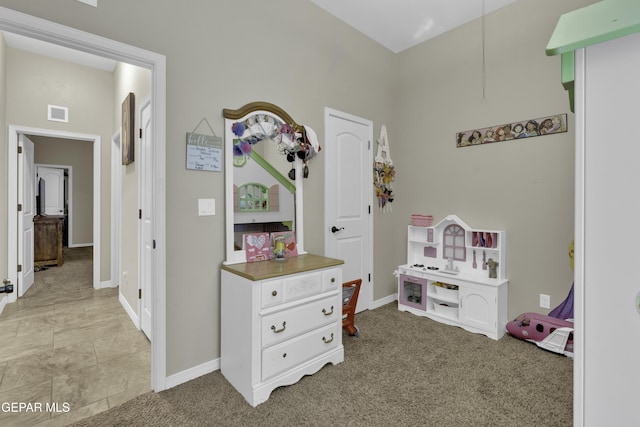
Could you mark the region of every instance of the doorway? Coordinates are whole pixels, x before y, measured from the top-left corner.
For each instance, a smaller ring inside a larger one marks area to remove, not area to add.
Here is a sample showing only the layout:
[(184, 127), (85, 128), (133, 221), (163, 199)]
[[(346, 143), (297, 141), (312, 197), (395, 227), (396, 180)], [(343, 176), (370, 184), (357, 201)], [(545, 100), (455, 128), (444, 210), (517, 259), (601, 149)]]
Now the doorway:
[[(166, 215), (165, 158), (166, 132), (164, 125), (166, 118), (166, 58), (162, 55), (38, 18), (5, 8), (0, 8), (0, 30), (11, 32), (122, 62), (149, 69), (151, 73), (152, 124), (154, 140), (151, 150), (151, 175), (156, 185), (152, 188), (141, 189), (150, 195), (152, 210), (150, 214), (153, 219), (152, 231), (156, 245), (152, 254), (154, 258), (150, 291), (150, 299), (153, 306), (152, 329), (151, 386), (154, 391), (161, 391), (167, 388), (166, 363), (166, 275), (165, 267), (166, 253)], [(8, 279), (17, 282), (17, 271), (11, 271)], [(9, 171), (10, 176), (18, 173), (14, 165)], [(8, 204), (9, 216), (16, 216)], [(12, 255), (13, 251), (9, 251), (10, 262)]]
[[(94, 247), (93, 254), (93, 288), (100, 287), (100, 161), (100, 136), (96, 135), (84, 134), (25, 127), (21, 126), (9, 125), (8, 153), (18, 153), (20, 136), (32, 136), (82, 141), (92, 144), (93, 158), (93, 212), (92, 239)], [(33, 265), (24, 265), (18, 262), (22, 248), (22, 233), (17, 232), (21, 222), (21, 212), (9, 209), (8, 226), (8, 241), (17, 244), (16, 250), (8, 250), (8, 277), (18, 286), (18, 293), (9, 294), (9, 302), (15, 302), (17, 295), (25, 294), (21, 288), (24, 282), (23, 273), (33, 270)], [(20, 172), (18, 156), (8, 156), (8, 206), (17, 206), (21, 201), (18, 196), (18, 176)]]

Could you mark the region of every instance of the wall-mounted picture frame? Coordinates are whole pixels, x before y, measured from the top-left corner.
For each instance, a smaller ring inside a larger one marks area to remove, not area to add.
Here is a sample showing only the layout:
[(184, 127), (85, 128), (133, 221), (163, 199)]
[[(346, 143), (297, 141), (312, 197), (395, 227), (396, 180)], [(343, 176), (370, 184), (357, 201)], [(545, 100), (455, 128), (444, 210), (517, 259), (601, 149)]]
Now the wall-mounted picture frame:
[(135, 146), (134, 142), (135, 130), (135, 96), (133, 92), (130, 92), (122, 103), (122, 120), (121, 141), (122, 163), (124, 165), (128, 165), (134, 161), (134, 150)]
[(539, 118), (519, 121), (490, 127), (471, 130), (456, 133), (456, 145), (458, 148), (484, 144), (488, 143), (542, 136), (567, 132), (567, 114), (563, 113)]

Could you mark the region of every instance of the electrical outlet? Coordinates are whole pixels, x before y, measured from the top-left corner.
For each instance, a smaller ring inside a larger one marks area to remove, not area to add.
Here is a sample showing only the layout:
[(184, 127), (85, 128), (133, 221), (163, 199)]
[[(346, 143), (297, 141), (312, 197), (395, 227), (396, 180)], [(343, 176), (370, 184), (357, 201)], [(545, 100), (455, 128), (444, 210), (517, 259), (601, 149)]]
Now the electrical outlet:
[(550, 296), (545, 294), (540, 294), (540, 302), (539, 304), (541, 308), (549, 309), (550, 307)]

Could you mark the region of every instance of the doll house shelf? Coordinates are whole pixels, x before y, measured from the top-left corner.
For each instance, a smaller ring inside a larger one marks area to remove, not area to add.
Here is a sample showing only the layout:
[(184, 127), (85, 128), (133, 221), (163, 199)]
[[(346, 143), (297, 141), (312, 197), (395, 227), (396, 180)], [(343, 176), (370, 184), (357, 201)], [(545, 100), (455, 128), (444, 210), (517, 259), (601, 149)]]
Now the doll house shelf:
[(461, 327), (471, 332), (481, 333), (497, 341), (504, 333), (507, 320), (507, 287), (505, 255), (505, 231), (471, 228), (455, 215), (449, 215), (434, 226), (425, 227), (408, 225), (407, 264), (398, 267), (398, 309), (429, 318), (443, 323)]

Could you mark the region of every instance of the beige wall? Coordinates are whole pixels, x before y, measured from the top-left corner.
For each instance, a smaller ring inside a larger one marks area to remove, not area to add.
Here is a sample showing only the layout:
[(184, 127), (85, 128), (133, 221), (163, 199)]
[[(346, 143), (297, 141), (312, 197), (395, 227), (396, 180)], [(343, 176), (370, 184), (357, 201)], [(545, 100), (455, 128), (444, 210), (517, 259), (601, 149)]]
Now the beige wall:
[[(107, 71), (103, 71), (42, 56), (15, 49), (9, 48), (7, 52), (7, 105), (6, 124), (24, 126), (55, 131), (98, 135), (101, 139), (101, 159), (100, 163), (101, 173), (101, 274), (100, 281), (110, 280), (110, 147), (113, 130), (113, 74)], [(47, 108), (49, 104), (68, 107), (69, 123), (49, 121), (47, 117)]]
[(72, 222), (70, 226), (73, 241), (69, 240), (69, 245), (76, 245), (87, 246), (93, 244), (93, 143), (85, 141), (71, 140), (38, 136), (29, 136), (34, 143), (34, 162), (37, 164), (71, 166), (71, 181), (72, 185), (71, 194), (72, 209), (71, 214)]
[[(471, 226), (507, 230), (507, 276), (509, 280), (509, 318), (526, 311), (547, 312), (539, 307), (539, 293), (551, 294), (551, 308), (555, 307), (566, 297), (573, 279), (567, 249), (574, 235), (574, 128), (567, 95), (560, 84), (560, 56), (545, 56), (545, 48), (561, 14), (595, 1), (573, 0), (559, 3), (552, 0), (521, 0), (486, 17), (485, 48), (486, 86), (482, 78), (482, 21), (477, 20), (398, 55), (401, 74), (398, 92), (397, 127), (389, 130), (397, 170), (397, 201), (394, 211), (398, 223), (406, 223), (411, 213), (434, 214), (436, 221), (451, 213), (456, 214)], [(568, 112), (569, 132), (560, 134), (456, 149), (455, 136), (457, 132)], [(404, 235), (398, 230), (396, 241), (397, 253), (406, 253)]]
[[(299, 122), (312, 126), (323, 141), (323, 110), (326, 106), (372, 120), (376, 139), (382, 123), (388, 126), (392, 157), (397, 167), (396, 196), (392, 214), (375, 213), (374, 259), (375, 300), (396, 293), (392, 271), (406, 259), (406, 227), (411, 213), (430, 213), (439, 218), (453, 212), (473, 226), (503, 228), (508, 231), (508, 275), (511, 280), (509, 315), (528, 309), (537, 311), (537, 293), (551, 293), (553, 305), (563, 299), (572, 281), (565, 249), (573, 236), (573, 133), (456, 150), (454, 132), (510, 121), (568, 112), (567, 96), (561, 86), (559, 58), (544, 56), (544, 47), (561, 12), (593, 2), (569, 0), (560, 5), (550, 0), (523, 0), (487, 17), (487, 99), (481, 98), (481, 26), (478, 20), (396, 56), (310, 3), (298, 0), (199, 2), (197, 8), (167, 0), (110, 1), (93, 8), (68, 0), (53, 4), (46, 0), (0, 0), (0, 5), (163, 54), (167, 59), (167, 375), (175, 374), (219, 357), (219, 265), (224, 259), (224, 174), (193, 171), (185, 169), (185, 137), (205, 116), (219, 136), (223, 134), (222, 108), (238, 108), (251, 101), (269, 101), (282, 107)], [(308, 251), (323, 254), (323, 203), (324, 159), (322, 155), (312, 160), (310, 177), (305, 182), (305, 244)], [(197, 198), (216, 198), (219, 206), (217, 216), (197, 217)]]

